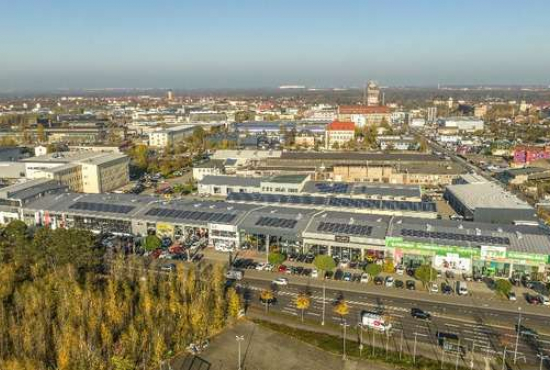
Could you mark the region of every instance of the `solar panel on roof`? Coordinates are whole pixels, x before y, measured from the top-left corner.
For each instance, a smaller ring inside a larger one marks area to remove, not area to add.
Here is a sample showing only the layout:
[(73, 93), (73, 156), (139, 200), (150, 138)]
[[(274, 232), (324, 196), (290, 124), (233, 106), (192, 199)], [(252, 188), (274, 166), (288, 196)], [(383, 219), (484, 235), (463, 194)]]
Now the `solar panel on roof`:
[(320, 222), (316, 231), (328, 233), (349, 235), (364, 236), (369, 236), (371, 233), (373, 228), (371, 226), (363, 225), (352, 225), (339, 223), (329, 222)]
[(298, 221), (294, 220), (281, 218), (262, 216), (256, 221), (255, 225), (258, 226), (263, 226), (281, 228), (286, 228), (290, 229), (294, 228)]
[(101, 203), (81, 202), (77, 202), (68, 207), (69, 209), (80, 210), (84, 210), (88, 211), (109, 213), (126, 214), (133, 210), (135, 207), (133, 206)]
[(401, 229), (401, 236), (409, 236), (421, 238), (438, 239), (455, 240), (472, 242), (479, 243), (494, 244), (509, 245), (511, 240), (507, 237), (497, 237), (486, 235), (482, 235), (462, 234), (446, 232), (438, 232), (421, 230), (407, 229)]

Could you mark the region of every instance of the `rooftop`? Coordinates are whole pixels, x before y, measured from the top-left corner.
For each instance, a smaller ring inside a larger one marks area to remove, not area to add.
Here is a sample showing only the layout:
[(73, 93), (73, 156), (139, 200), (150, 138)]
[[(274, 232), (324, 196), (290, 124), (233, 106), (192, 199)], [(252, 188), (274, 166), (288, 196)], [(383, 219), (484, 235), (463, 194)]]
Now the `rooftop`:
[(385, 114), (391, 112), (390, 108), (386, 106), (374, 106), (352, 105), (342, 105), (338, 107), (338, 113), (341, 114)]
[(263, 181), (273, 183), (286, 183), (299, 184), (305, 181), (309, 176), (310, 175), (302, 175), (299, 174), (295, 175), (280, 175), (271, 177), (263, 180)]
[(459, 198), (464, 205), (471, 210), (475, 210), (477, 208), (501, 208), (524, 209), (533, 209), (530, 205), (516, 197), (516, 196), (506, 191), (499, 186), (491, 182), (460, 184), (447, 186), (447, 191), (451, 192), (455, 197)]
[(201, 185), (235, 186), (250, 187), (255, 187), (260, 188), (261, 183), (262, 179), (260, 178), (247, 177), (233, 176), (224, 176), (206, 175), (200, 182)]
[(333, 121), (327, 126), (327, 130), (330, 131), (354, 131), (355, 129), (355, 123), (353, 122), (349, 122)]

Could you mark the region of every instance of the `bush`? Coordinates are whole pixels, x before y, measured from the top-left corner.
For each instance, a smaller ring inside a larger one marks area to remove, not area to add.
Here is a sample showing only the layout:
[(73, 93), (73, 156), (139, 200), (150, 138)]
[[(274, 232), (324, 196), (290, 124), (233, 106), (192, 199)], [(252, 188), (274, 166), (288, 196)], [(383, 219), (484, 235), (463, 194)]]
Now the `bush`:
[(319, 255), (317, 256), (316, 256), (313, 263), (318, 270), (327, 271), (332, 271), (336, 266), (336, 264), (334, 260), (331, 256), (325, 255)]
[(148, 251), (151, 251), (156, 249), (160, 247), (162, 243), (160, 239), (155, 235), (148, 235), (145, 240), (144, 248)]
[(498, 279), (495, 283), (495, 290), (499, 293), (506, 296), (511, 292), (512, 286), (511, 282), (505, 279)]
[(281, 265), (286, 259), (286, 256), (283, 254), (276, 252), (271, 252), (270, 254), (269, 252), (268, 259), (269, 263), (275, 266)]
[(382, 272), (382, 267), (379, 265), (375, 263), (371, 263), (366, 266), (365, 271), (367, 273), (371, 276), (374, 277), (378, 275)]

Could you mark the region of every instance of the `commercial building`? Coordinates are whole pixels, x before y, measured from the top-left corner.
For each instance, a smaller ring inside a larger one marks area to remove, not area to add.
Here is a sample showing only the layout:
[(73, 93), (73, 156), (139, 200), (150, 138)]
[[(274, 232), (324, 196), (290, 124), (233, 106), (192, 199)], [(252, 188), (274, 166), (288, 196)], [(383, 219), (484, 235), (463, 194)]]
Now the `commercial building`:
[(343, 121), (350, 121), (355, 123), (357, 127), (372, 126), (378, 126), (385, 122), (390, 125), (391, 121), (391, 111), (389, 107), (385, 106), (375, 106), (353, 105), (343, 105), (338, 107), (338, 120)]
[(98, 153), (85, 151), (87, 152), (64, 152), (48, 154), (43, 156), (33, 157), (24, 160), (26, 177), (29, 179), (38, 179), (42, 178), (54, 180), (68, 187), (72, 191), (88, 193), (96, 193), (109, 192), (117, 189), (125, 185), (129, 182), (129, 160), (128, 156), (121, 154)]
[(469, 132), (482, 131), (484, 128), (484, 121), (476, 117), (462, 116), (455, 117), (449, 117), (441, 118), (437, 121), (439, 128), (451, 129), (456, 128), (460, 132)]
[(528, 165), (533, 162), (543, 159), (550, 159), (550, 146), (516, 146), (513, 150), (513, 166), (521, 166)]
[[(271, 202), (267, 204), (255, 204), (251, 202), (179, 200), (164, 202), (155, 197), (124, 194), (84, 194), (57, 192), (47, 194), (48, 182), (36, 183), (37, 190), (23, 189), (10, 191), (10, 197), (0, 192), (0, 199), (13, 198), (15, 193), (35, 194), (31, 201), (9, 204), (15, 211), (4, 222), (18, 218), (30, 225), (87, 229), (96, 233), (109, 232), (122, 234), (145, 235), (153, 233), (178, 239), (193, 235), (199, 235), (208, 239), (208, 246), (215, 247), (252, 249), (262, 252), (277, 250), (288, 253), (293, 252), (331, 255), (344, 260), (380, 260), (388, 258), (407, 267), (416, 267), (426, 263), (440, 270), (477, 274), (504, 278), (524, 275), (544, 277), (548, 275), (550, 248), (550, 237), (547, 231), (539, 227), (459, 221), (449, 221), (394, 215), (365, 214), (351, 211), (330, 209), (330, 203), (316, 203), (317, 197), (308, 197), (310, 203), (306, 209), (294, 203)], [(281, 195), (269, 195), (281, 199)], [(337, 198), (325, 197), (325, 201)]]
[(336, 149), (340, 148), (344, 146), (354, 139), (355, 135), (355, 124), (351, 122), (334, 121), (326, 127), (325, 146), (326, 149)]
[(403, 151), (412, 150), (417, 150), (420, 146), (417, 140), (412, 136), (385, 135), (377, 136), (376, 141), (381, 150), (399, 150)]
[(492, 182), (485, 181), (472, 183), (449, 185), (445, 191), (444, 196), (454, 210), (468, 220), (479, 222), (500, 223), (509, 224), (513, 223), (536, 222), (536, 217), (535, 210), (529, 205), (504, 189)]

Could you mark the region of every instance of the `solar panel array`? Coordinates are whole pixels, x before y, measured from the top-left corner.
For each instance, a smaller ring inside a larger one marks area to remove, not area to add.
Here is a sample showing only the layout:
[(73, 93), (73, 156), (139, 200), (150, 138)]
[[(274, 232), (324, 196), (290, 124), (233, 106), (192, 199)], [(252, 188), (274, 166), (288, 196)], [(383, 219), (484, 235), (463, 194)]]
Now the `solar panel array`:
[(401, 229), (401, 236), (406, 236), (422, 238), (439, 239), (456, 240), (466, 242), (493, 244), (510, 245), (510, 239), (506, 237), (498, 237), (483, 235), (460, 234), (456, 233), (444, 232), (440, 232), (419, 230), (407, 229)]
[(150, 216), (154, 216), (166, 218), (170, 218), (194, 221), (201, 221), (222, 223), (226, 223), (230, 222), (235, 219), (236, 215), (235, 214), (195, 211), (183, 210), (160, 208), (152, 208), (144, 214)]
[(294, 228), (297, 223), (297, 221), (296, 220), (280, 218), (261, 216), (254, 225), (259, 226), (264, 226), (282, 228), (287, 228), (291, 229)]
[(362, 236), (369, 236), (371, 233), (373, 228), (371, 226), (343, 224), (339, 223), (322, 222), (317, 226), (317, 231), (321, 232), (325, 232), (335, 234), (353, 235)]
[(349, 188), (349, 184), (345, 183), (315, 183), (315, 187), (318, 192), (323, 193), (333, 193), (338, 194), (347, 193), (347, 192)]
[(87, 211), (100, 212), (122, 214), (127, 214), (135, 208), (134, 206), (126, 205), (121, 205), (105, 203), (78, 202), (77, 202), (69, 206), (69, 209), (78, 210), (83, 210)]
[(357, 199), (338, 197), (339, 198), (331, 197), (314, 196), (302, 195), (289, 195), (256, 193), (230, 193), (227, 198), (229, 201), (245, 201), (265, 203), (277, 203), (320, 206), (357, 209), (375, 209), (420, 212), (436, 212), (436, 208), (435, 203), (431, 202), (398, 201), (390, 200)]

